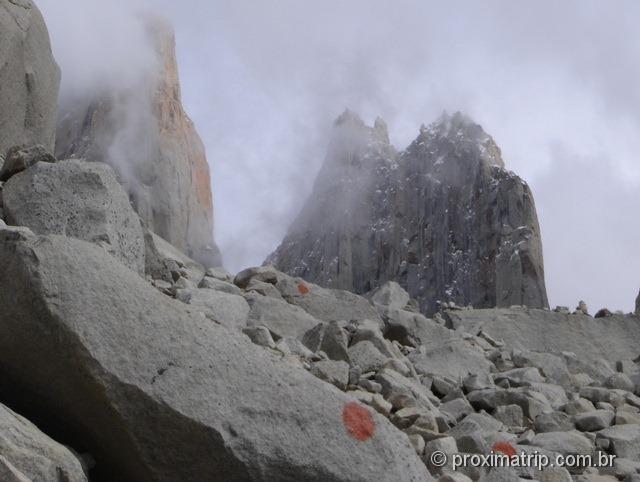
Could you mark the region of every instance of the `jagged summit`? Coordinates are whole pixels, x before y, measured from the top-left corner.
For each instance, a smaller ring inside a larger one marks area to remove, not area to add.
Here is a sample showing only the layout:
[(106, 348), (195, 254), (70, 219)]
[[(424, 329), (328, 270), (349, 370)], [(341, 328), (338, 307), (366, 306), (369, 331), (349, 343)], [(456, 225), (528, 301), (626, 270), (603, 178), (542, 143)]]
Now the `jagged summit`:
[(426, 149), (428, 154), (437, 154), (435, 162), (442, 162), (448, 155), (460, 153), (467, 161), (480, 160), (490, 166), (506, 167), (500, 149), (492, 137), (485, 132), (483, 128), (468, 116), (460, 112), (450, 115), (445, 111), (436, 121), (427, 126), (421, 126), (419, 134), (415, 141), (407, 149), (410, 155), (414, 155)]
[(477, 307), (524, 305), (535, 307), (547, 307), (540, 233), (532, 194), (525, 182), (505, 169), (500, 150), (493, 139), (475, 122), (461, 113), (444, 114), (435, 122), (421, 129), (417, 139), (399, 153), (389, 144), (386, 126), (380, 119), (370, 128), (352, 111), (347, 110), (339, 117), (325, 162), (316, 180), (313, 192), (283, 242), (267, 261), (288, 273), (322, 285), (364, 293), (390, 280), (399, 282), (421, 305), (423, 312), (431, 315), (441, 301)]

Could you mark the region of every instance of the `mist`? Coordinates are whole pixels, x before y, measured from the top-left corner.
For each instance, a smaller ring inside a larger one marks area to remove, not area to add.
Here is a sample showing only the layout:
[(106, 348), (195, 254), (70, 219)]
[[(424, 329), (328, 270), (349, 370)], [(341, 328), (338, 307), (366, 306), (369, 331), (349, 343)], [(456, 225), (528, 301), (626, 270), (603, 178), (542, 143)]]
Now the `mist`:
[(640, 38), (635, 25), (640, 5), (630, 0), (613, 4), (595, 1), (482, 2), (405, 0), (390, 2), (371, 0), (304, 2), (293, 0), (266, 2), (208, 0), (152, 1), (39, 0), (63, 74), (61, 101), (100, 88), (138, 82), (154, 63), (138, 17), (148, 10), (168, 18), (175, 27), (184, 103), (205, 144), (212, 173), (215, 213), (215, 234), (229, 271), (260, 264), (277, 246), (308, 195), (325, 154), (332, 122), (347, 105), (370, 123), (379, 115), (388, 122), (392, 142), (401, 150), (418, 134), (420, 124), (432, 122), (443, 110), (465, 112), (491, 134), (501, 148), (507, 167), (528, 181), (534, 192), (542, 229), (547, 285), (551, 304), (574, 306), (583, 298), (593, 311), (604, 306), (630, 311), (640, 286), (639, 225), (636, 221), (639, 206), (640, 166), (635, 153), (640, 152)]

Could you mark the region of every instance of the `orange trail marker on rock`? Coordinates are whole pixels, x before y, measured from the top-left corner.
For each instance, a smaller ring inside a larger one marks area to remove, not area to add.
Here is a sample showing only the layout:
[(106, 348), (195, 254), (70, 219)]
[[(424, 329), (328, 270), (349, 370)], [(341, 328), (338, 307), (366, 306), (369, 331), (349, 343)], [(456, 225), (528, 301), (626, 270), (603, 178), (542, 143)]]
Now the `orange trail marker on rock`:
[(344, 407), (342, 416), (344, 424), (349, 434), (354, 438), (360, 441), (365, 441), (369, 439), (374, 435), (375, 429), (375, 423), (371, 414), (368, 409), (356, 402), (349, 402)]
[(305, 295), (310, 291), (308, 287), (303, 283), (302, 282), (298, 284), (298, 290), (300, 294)]
[(509, 443), (507, 442), (498, 442), (493, 445), (492, 450), (494, 452), (499, 452), (510, 457), (517, 455), (516, 449)]

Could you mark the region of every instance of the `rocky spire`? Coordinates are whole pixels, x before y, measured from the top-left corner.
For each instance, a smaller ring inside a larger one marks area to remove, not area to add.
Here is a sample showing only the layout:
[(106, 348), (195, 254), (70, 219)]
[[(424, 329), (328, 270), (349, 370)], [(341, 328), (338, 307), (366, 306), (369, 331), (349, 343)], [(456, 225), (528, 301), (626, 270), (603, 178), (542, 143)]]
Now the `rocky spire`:
[(150, 42), (157, 56), (156, 70), (135, 85), (110, 89), (82, 102), (75, 99), (71, 109), (66, 109), (61, 116), (58, 131), (57, 153), (60, 158), (75, 157), (110, 163), (118, 172), (121, 180), (128, 190), (135, 208), (143, 221), (150, 229), (193, 258), (206, 265), (220, 265), (220, 253), (213, 240), (213, 208), (209, 169), (203, 144), (191, 120), (183, 109), (173, 30), (167, 22), (157, 17), (148, 17), (145, 21)]
[(505, 169), (500, 150), (492, 138), (477, 124), (461, 113), (442, 115), (434, 124), (421, 128), (418, 138), (400, 154), (389, 144), (385, 124), (379, 120), (372, 129), (351, 112), (339, 118), (326, 161), (315, 183), (314, 191), (280, 247), (268, 260), (284, 271), (324, 285), (364, 293), (390, 280), (398, 281), (420, 303), (425, 313), (434, 313), (439, 301), (479, 307), (508, 306), (522, 304), (534, 307), (547, 306), (540, 233), (532, 194), (525, 182)]

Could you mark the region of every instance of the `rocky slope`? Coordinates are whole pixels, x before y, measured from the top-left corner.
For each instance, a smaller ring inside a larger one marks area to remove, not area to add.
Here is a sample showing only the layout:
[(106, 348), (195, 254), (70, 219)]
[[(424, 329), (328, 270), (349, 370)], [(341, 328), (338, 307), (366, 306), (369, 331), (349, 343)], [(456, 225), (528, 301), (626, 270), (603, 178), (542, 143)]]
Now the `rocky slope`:
[(334, 135), (325, 163), (318, 176), (313, 192), (283, 242), (267, 261), (288, 273), (323, 285), (364, 293), (390, 280), (398, 281), (420, 304), (425, 313), (434, 313), (440, 300), (480, 308), (517, 305), (547, 307), (540, 233), (532, 194), (526, 183), (505, 168), (498, 145), (477, 124), (460, 114), (446, 115), (427, 128), (422, 128), (417, 139), (403, 152), (397, 153), (389, 141), (384, 122), (379, 119), (371, 129), (354, 114), (347, 111), (336, 122)]
[[(141, 225), (110, 165), (54, 158), (43, 145), (10, 148), (6, 160), (0, 158), (0, 474), (1, 482), (128, 482), (277, 481), (524, 482), (637, 482), (640, 477), (640, 315), (599, 311), (593, 318), (582, 301), (575, 312), (521, 307), (481, 310), (441, 304), (430, 319), (417, 311), (417, 302), (395, 281), (386, 282), (361, 296), (345, 290), (326, 288), (268, 266), (248, 269), (233, 276), (219, 268), (207, 268)], [(424, 139), (399, 156), (389, 144), (382, 121), (369, 129), (350, 113), (342, 117), (332, 153), (350, 153), (325, 166), (324, 175), (349, 173), (332, 187), (316, 186), (345, 203), (346, 212), (364, 217), (397, 207), (384, 195), (401, 163), (427, 156), (422, 167), (462, 199), (471, 194), (453, 182), (456, 176), (466, 179), (469, 153), (477, 152), (478, 179), (501, 171), (498, 150), (482, 132), (465, 121), (463, 140), (457, 139), (450, 169), (442, 173), (422, 149), (436, 138), (435, 155), (448, 144), (437, 127), (423, 132)], [(544, 455), (555, 465), (565, 457), (584, 457), (566, 468), (453, 466), (454, 456), (485, 456), (491, 454)], [(345, 230), (351, 227), (342, 211), (333, 227)], [(373, 162), (377, 170), (363, 169)]]
[(15, 145), (43, 144), (51, 151), (54, 145), (57, 101), (60, 78), (60, 72), (52, 54), (48, 32), (40, 12), (35, 4), (29, 0), (1, 0), (0, 5), (0, 155), (4, 155), (9, 148)]
[(134, 85), (102, 92), (89, 99), (74, 99), (72, 104), (65, 104), (60, 116), (56, 151), (59, 158), (83, 158), (93, 161), (102, 161), (114, 166), (127, 189), (137, 212), (148, 228), (196, 260), (208, 266), (221, 265), (220, 253), (213, 239), (213, 208), (209, 169), (203, 144), (193, 124), (182, 107), (180, 84), (176, 59), (174, 34), (170, 26), (155, 16), (147, 19), (147, 29), (150, 41), (157, 56), (157, 67), (151, 74)]

